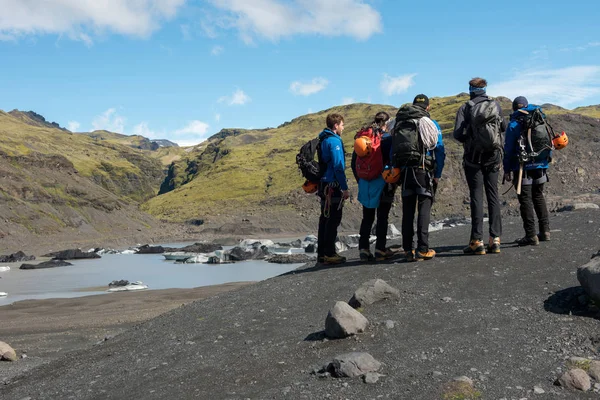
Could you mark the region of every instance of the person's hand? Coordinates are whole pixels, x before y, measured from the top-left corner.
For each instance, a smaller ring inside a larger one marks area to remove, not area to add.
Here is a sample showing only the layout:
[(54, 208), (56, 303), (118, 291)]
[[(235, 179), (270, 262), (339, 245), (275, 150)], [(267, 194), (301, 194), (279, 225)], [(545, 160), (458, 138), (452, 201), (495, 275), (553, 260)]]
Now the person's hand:
[(436, 186), (437, 186), (439, 182), (439, 178), (435, 178), (434, 176), (433, 181)]
[(508, 182), (512, 182), (512, 172), (510, 171), (504, 173), (503, 182), (503, 183)]
[(350, 194), (349, 190), (346, 190), (342, 191), (342, 194), (343, 200), (348, 200), (350, 196)]

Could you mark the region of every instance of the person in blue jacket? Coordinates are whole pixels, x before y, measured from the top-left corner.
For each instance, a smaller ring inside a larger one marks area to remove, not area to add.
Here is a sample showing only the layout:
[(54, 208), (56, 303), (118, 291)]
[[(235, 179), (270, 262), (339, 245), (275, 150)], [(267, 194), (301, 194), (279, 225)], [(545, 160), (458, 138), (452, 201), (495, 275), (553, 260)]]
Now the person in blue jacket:
[[(425, 159), (421, 165), (413, 167), (402, 167), (401, 177), (403, 210), (402, 221), (402, 238), (406, 261), (430, 260), (436, 255), (435, 250), (429, 248), (428, 231), (430, 220), (431, 208), (436, 192), (438, 183), (443, 171), (446, 156), (441, 129), (437, 121), (432, 120), (437, 130), (437, 143), (434, 149), (426, 152)], [(415, 97), (412, 105), (402, 107), (396, 118), (396, 124), (403, 115), (400, 111), (406, 109), (406, 118), (415, 113), (424, 117), (429, 117), (430, 106), (428, 97), (422, 93)], [(415, 251), (413, 246), (415, 213), (418, 207), (417, 230), (417, 246)], [(410, 112), (411, 106), (414, 111)]]
[[(521, 192), (518, 196), (521, 216), (525, 233), (524, 237), (515, 241), (519, 246), (538, 245), (540, 241), (550, 241), (549, 216), (543, 191), (544, 185), (548, 180), (547, 172), (551, 155), (551, 147), (543, 152), (537, 159), (523, 163), (523, 173), (521, 183)], [(503, 180), (513, 183), (516, 188), (518, 184), (518, 172), (520, 168), (519, 157), (520, 147), (519, 142), (522, 135), (524, 116), (542, 107), (528, 103), (524, 96), (519, 96), (514, 99), (512, 106), (513, 110), (506, 133), (504, 150), (505, 154), (503, 162), (505, 174)], [(539, 231), (536, 235), (535, 216), (537, 214)]]
[(319, 134), (320, 144), (320, 164), (326, 165), (325, 172), (320, 181), (318, 194), (321, 198), (321, 212), (318, 231), (318, 261), (327, 264), (339, 264), (345, 262), (346, 258), (336, 253), (335, 243), (337, 236), (337, 231), (342, 218), (343, 201), (350, 197), (345, 172), (345, 153), (342, 140), (340, 136), (344, 129), (344, 117), (338, 114), (329, 114), (326, 118), (327, 127)]
[[(353, 152), (352, 157), (351, 168), (358, 185), (358, 200), (363, 206), (363, 216), (360, 227), (359, 254), (361, 261), (382, 261), (395, 255), (395, 253), (386, 247), (389, 215), (392, 206), (397, 185), (386, 183), (381, 175), (375, 179), (369, 181), (358, 178), (356, 167), (357, 153)], [(392, 138), (386, 129), (390, 116), (387, 112), (381, 111), (376, 114), (374, 119), (370, 126), (375, 134), (381, 137), (380, 144), (383, 166), (390, 164), (390, 155), (392, 147)], [(377, 214), (375, 256), (370, 252), (370, 240), (371, 230)]]

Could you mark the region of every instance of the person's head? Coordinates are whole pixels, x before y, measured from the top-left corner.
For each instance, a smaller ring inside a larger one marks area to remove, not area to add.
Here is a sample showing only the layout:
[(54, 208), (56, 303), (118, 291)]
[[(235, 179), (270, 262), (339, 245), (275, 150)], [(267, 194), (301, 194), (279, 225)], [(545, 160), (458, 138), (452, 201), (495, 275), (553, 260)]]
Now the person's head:
[(419, 94), (414, 98), (413, 103), (413, 105), (416, 106), (420, 107), (428, 111), (430, 110), (430, 106), (429, 99), (425, 94)]
[(383, 111), (379, 111), (375, 116), (372, 124), (380, 128), (384, 127), (390, 119), (390, 115), (387, 112)]
[(523, 96), (518, 96), (513, 100), (512, 107), (513, 111), (517, 111), (519, 109), (528, 107), (528, 100)]
[(478, 77), (471, 79), (469, 82), (469, 93), (472, 95), (481, 95), (486, 93), (487, 83), (488, 82), (484, 79), (479, 77)]
[(339, 114), (334, 113), (332, 114), (327, 115), (326, 119), (326, 123), (327, 127), (328, 128), (335, 133), (339, 135), (343, 132), (344, 126), (344, 117)]

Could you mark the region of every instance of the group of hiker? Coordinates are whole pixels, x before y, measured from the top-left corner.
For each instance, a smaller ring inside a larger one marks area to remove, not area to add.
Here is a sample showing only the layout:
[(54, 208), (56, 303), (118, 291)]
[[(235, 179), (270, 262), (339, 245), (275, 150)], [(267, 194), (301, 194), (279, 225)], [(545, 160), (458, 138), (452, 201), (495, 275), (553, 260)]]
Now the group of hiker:
[[(504, 173), (503, 180), (513, 184), (517, 192), (525, 236), (515, 242), (520, 246), (531, 245), (550, 240), (549, 218), (544, 193), (544, 185), (548, 180), (547, 170), (552, 156), (552, 150), (564, 148), (568, 142), (567, 134), (556, 135), (539, 106), (529, 104), (523, 95), (514, 99), (509, 124), (503, 118), (500, 103), (486, 95), (487, 80), (474, 77), (469, 83), (470, 100), (461, 106), (457, 113), (452, 136), (464, 146), (463, 166), (470, 194), (471, 232), (469, 244), (463, 250), (464, 254), (481, 255), (488, 253), (500, 253), (502, 226), (498, 185), (501, 168)], [(394, 119), (385, 111), (378, 112), (370, 123), (362, 127), (355, 136), (351, 168), (358, 187), (358, 200), (363, 207), (363, 216), (360, 228), (359, 253), (361, 261), (382, 261), (395, 256), (397, 252), (386, 247), (389, 214), (397, 189), (402, 196), (402, 247), (407, 261), (431, 260), (437, 253), (429, 247), (429, 227), (432, 204), (435, 200), (438, 183), (442, 176), (446, 155), (440, 126), (429, 114), (431, 107), (429, 99), (425, 94), (418, 94), (411, 103), (400, 107)], [(344, 129), (344, 117), (339, 114), (329, 114), (326, 119), (326, 127), (317, 138), (304, 145), (296, 159), (307, 180), (303, 186), (306, 192), (316, 192), (322, 201), (318, 232), (318, 262), (326, 264), (343, 264), (347, 259), (337, 253), (335, 244), (345, 202), (350, 196), (345, 169), (345, 152), (341, 136)], [(484, 189), (488, 204), (489, 236), (487, 246), (483, 243)], [(370, 245), (371, 229), (377, 217), (375, 251), (371, 254)], [(416, 247), (414, 241), (414, 227), (415, 213), (417, 217)], [(310, 153), (317, 153), (317, 160), (311, 161)], [(535, 215), (539, 222), (536, 230)]]

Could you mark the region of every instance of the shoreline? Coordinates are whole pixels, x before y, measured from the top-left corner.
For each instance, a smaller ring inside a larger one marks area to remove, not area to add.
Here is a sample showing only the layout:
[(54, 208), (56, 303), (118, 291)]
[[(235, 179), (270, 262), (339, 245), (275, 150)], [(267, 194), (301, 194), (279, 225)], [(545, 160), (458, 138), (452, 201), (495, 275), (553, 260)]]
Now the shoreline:
[(136, 325), (189, 303), (243, 288), (257, 282), (235, 282), (217, 285), (197, 287), (190, 289), (160, 289), (135, 292), (124, 292), (90, 295), (72, 298), (59, 298), (23, 300), (0, 307), (0, 320), (9, 322), (0, 324), (0, 339), (14, 348), (20, 358), (17, 362), (3, 364), (3, 380), (9, 380), (27, 371), (61, 357), (70, 352), (89, 348), (124, 332)]

